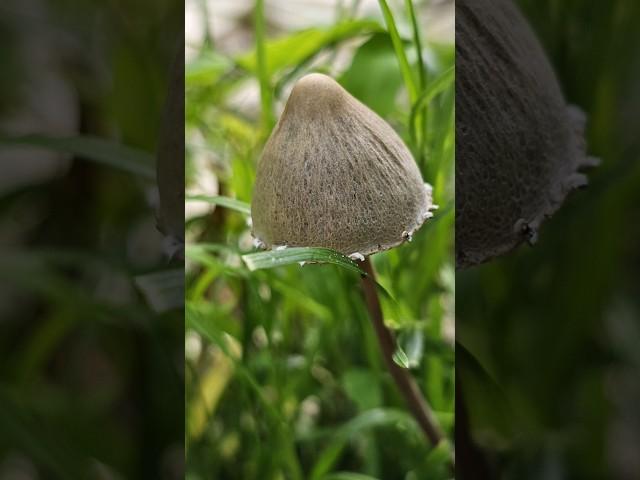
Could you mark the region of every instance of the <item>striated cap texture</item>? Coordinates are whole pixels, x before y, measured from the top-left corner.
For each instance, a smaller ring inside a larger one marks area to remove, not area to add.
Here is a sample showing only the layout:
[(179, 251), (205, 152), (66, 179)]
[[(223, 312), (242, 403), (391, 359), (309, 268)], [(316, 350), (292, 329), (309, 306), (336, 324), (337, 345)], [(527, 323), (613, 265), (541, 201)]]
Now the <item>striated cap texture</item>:
[(559, 208), (570, 191), (586, 184), (586, 177), (577, 171), (582, 167), (595, 165), (596, 161), (586, 156), (583, 134), (585, 117), (577, 108), (567, 106), (554, 73), (538, 41), (524, 18), (510, 0), (457, 0), (456, 6), (456, 265), (460, 268), (476, 265), (509, 251), (524, 241), (534, 242), (541, 223)]
[(424, 183), (410, 152), (396, 133), (385, 121), (353, 97), (330, 77), (320, 74), (310, 74), (299, 80), (293, 88), (282, 115), (266, 145), (258, 165), (252, 207), (253, 234), (257, 242), (268, 248), (279, 246), (307, 246), (332, 248), (348, 255), (367, 255), (396, 246), (409, 238), (431, 214), (431, 188)]

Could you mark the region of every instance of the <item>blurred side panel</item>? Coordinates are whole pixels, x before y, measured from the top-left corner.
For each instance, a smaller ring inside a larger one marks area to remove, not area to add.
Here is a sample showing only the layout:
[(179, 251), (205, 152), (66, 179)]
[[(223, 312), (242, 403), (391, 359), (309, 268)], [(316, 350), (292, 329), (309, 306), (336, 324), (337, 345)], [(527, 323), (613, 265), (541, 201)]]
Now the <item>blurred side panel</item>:
[[(526, 157), (533, 159), (526, 169), (492, 169), (482, 162), (475, 164), (476, 178), (495, 186), (477, 191), (475, 210), (489, 212), (498, 200), (505, 209), (544, 173), (545, 146), (560, 135), (560, 129), (541, 125), (533, 131), (521, 127), (520, 118), (533, 119), (545, 105), (530, 103), (541, 77), (521, 75), (523, 71), (539, 71), (541, 63), (549, 63), (565, 103), (584, 112), (582, 148), (587, 159), (598, 157), (599, 165), (573, 179), (584, 188), (568, 193), (563, 203), (532, 228), (526, 222), (506, 232), (522, 236), (519, 245), (487, 258), (484, 263), (459, 270), (456, 275), (456, 323), (458, 394), (456, 444), (471, 448), (458, 450), (459, 480), (483, 478), (520, 479), (609, 479), (630, 480), (640, 478), (640, 418), (637, 407), (640, 403), (640, 183), (640, 62), (639, 3), (634, 0), (565, 2), (554, 0), (485, 0), (473, 2), (457, 0), (457, 28), (469, 12), (465, 5), (484, 4), (490, 17), (498, 10), (517, 6), (522, 14), (510, 13), (511, 26), (525, 20), (520, 32), (529, 29), (545, 55), (538, 61), (513, 28), (498, 29), (496, 22), (468, 22), (478, 33), (472, 44), (463, 44), (457, 34), (457, 101), (470, 93), (463, 85), (518, 83), (519, 95), (482, 98), (477, 117), (467, 122), (469, 131), (457, 131), (456, 187), (457, 216), (462, 212), (458, 200), (465, 197), (458, 184), (463, 151), (477, 151), (480, 144), (471, 142), (469, 132), (480, 129), (487, 133), (482, 138), (500, 138), (500, 128), (511, 129), (506, 141), (495, 148), (497, 152), (509, 152), (512, 166)], [(471, 47), (487, 55), (476, 59), (478, 68), (462, 69), (460, 52)], [(482, 220), (492, 228), (501, 229), (503, 218), (487, 216)], [(530, 204), (517, 204), (517, 213), (526, 219)], [(560, 156), (558, 162), (572, 162), (572, 156)], [(491, 111), (496, 102), (504, 106), (498, 111)], [(518, 184), (523, 177), (532, 180), (525, 185)], [(537, 138), (538, 145), (522, 141)], [(465, 117), (457, 108), (457, 120)], [(515, 181), (505, 182), (512, 173)]]
[(183, 477), (184, 402), (183, 397), (183, 199), (172, 197), (184, 185), (183, 80), (184, 4), (173, 0), (56, 1), (36, 0), (5, 0), (0, 3), (0, 323), (0, 479), (119, 479), (132, 478), (175, 479)]

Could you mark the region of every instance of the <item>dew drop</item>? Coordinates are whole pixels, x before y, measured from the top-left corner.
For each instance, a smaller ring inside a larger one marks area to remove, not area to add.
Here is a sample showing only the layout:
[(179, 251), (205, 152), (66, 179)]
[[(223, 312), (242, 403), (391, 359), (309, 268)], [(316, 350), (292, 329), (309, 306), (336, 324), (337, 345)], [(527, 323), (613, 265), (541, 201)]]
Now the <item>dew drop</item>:
[(350, 254), (348, 257), (352, 260), (357, 261), (355, 260), (363, 262), (365, 259), (364, 255), (358, 252), (357, 252)]

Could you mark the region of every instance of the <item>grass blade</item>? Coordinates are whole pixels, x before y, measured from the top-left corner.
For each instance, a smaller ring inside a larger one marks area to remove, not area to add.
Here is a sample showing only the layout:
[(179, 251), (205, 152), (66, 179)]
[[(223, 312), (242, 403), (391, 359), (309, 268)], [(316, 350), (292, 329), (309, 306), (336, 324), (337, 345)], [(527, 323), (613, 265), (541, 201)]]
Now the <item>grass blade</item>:
[(273, 113), (272, 109), (273, 95), (267, 68), (265, 28), (264, 4), (264, 0), (256, 0), (255, 4), (254, 19), (256, 48), (257, 74), (260, 86), (261, 114), (262, 124), (266, 132), (270, 132), (273, 124)]
[(121, 145), (113, 141), (91, 136), (61, 137), (51, 137), (40, 135), (28, 135), (24, 136), (0, 138), (0, 147), (36, 147), (66, 153), (125, 171), (155, 181), (155, 157), (151, 153), (138, 149)]
[(251, 215), (251, 208), (249, 204), (232, 198), (221, 196), (193, 195), (187, 195), (185, 199), (188, 201), (201, 201), (233, 210), (246, 215)]
[(340, 253), (330, 249), (322, 248), (292, 247), (281, 250), (275, 250), (244, 255), (242, 258), (249, 269), (253, 271), (260, 269), (272, 268), (296, 263), (304, 265), (306, 263), (328, 263), (337, 265), (362, 275), (366, 275), (355, 262)]
[(411, 21), (413, 34), (413, 38), (416, 50), (418, 66), (420, 91), (423, 91), (426, 87), (426, 71), (422, 54), (422, 45), (419, 27), (413, 4), (413, 0), (405, 0), (406, 8)]
[(397, 29), (397, 27), (391, 11), (386, 0), (378, 0), (383, 14), (388, 31), (392, 41), (399, 65), (408, 92), (410, 101), (413, 104), (416, 100), (418, 93), (412, 71), (405, 52), (403, 42)]
[(410, 125), (410, 131), (413, 136), (415, 131), (419, 112), (425, 107), (426, 107), (433, 98), (447, 89), (455, 79), (455, 67), (450, 67), (433, 80), (420, 95), (415, 102), (411, 110), (409, 123)]

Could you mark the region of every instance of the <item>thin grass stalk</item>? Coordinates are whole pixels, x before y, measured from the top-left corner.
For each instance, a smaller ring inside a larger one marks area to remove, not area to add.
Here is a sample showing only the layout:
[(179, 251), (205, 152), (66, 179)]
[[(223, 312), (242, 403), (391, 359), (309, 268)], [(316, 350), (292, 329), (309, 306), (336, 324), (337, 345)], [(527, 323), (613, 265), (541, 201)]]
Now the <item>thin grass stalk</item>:
[[(413, 40), (416, 51), (418, 73), (419, 91), (424, 92), (427, 87), (427, 76), (422, 52), (423, 52), (420, 27), (419, 27), (413, 2), (413, 0), (405, 0), (405, 5), (412, 27)], [(422, 167), (424, 163), (426, 154), (425, 150), (426, 136), (427, 112), (427, 104), (420, 109), (420, 114), (416, 124), (416, 135), (419, 158), (419, 165)]]
[(260, 88), (261, 110), (261, 122), (265, 132), (268, 134), (274, 125), (272, 103), (273, 105), (272, 91), (268, 71), (265, 45), (266, 41), (264, 7), (264, 0), (256, 0), (255, 4), (254, 15), (255, 38), (256, 46), (257, 71)]
[(399, 65), (404, 82), (408, 92), (410, 103), (413, 104), (417, 99), (418, 95), (418, 91), (412, 71), (405, 52), (403, 42), (400, 36), (392, 13), (386, 0), (379, 0), (379, 2), (383, 15)]

